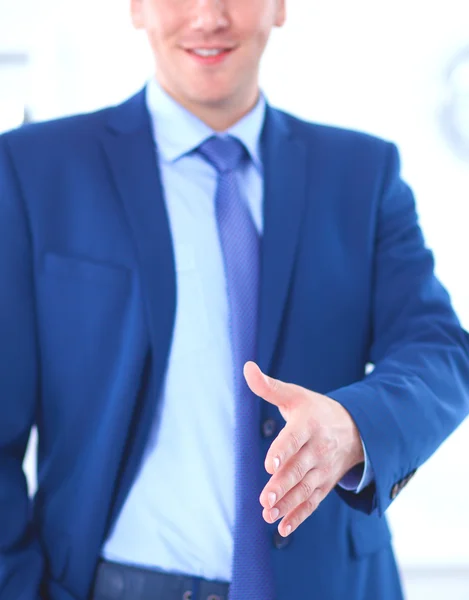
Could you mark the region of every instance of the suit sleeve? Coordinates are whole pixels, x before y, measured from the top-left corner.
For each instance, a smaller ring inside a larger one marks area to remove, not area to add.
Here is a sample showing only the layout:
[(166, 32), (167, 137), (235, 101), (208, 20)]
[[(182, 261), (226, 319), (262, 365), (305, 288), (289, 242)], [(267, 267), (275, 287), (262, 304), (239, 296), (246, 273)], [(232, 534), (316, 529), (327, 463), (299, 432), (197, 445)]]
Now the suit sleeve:
[(7, 152), (5, 138), (0, 136), (0, 474), (0, 600), (33, 600), (39, 597), (39, 589), (43, 568), (43, 558), (40, 547), (31, 519), (31, 510), (26, 481), (22, 466), (29, 437), (35, 414), (38, 384), (34, 305), (34, 291), (31, 258), (31, 243), (27, 220), (15, 174)]
[(366, 513), (378, 512), (381, 516), (417, 470), (464, 419), (469, 411), (469, 341), (452, 309), (449, 296), (435, 276), (433, 256), (426, 246), (419, 226), (413, 194), (399, 176), (399, 158), (396, 148), (390, 145), (377, 220), (375, 243), (372, 321), (372, 341), (369, 360), (376, 368), (363, 380), (327, 394), (342, 404), (355, 420), (368, 454), (374, 474), (374, 482), (358, 495), (336, 487), (341, 497), (353, 507)]

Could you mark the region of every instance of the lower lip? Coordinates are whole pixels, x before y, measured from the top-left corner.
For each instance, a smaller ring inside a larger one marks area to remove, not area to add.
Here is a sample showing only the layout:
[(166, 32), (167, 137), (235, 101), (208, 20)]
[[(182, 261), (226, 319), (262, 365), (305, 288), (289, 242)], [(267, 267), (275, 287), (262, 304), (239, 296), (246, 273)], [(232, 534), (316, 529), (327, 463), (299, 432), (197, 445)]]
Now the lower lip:
[(191, 51), (187, 51), (188, 54), (200, 64), (208, 66), (221, 64), (233, 50), (227, 50), (217, 55), (211, 56), (201, 56)]

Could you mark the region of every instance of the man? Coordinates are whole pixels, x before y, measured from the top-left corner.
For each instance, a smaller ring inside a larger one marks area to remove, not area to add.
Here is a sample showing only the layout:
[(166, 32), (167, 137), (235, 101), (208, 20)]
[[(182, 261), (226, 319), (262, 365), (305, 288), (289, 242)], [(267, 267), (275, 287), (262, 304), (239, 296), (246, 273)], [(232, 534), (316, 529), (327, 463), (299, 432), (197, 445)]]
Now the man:
[[(397, 152), (392, 145), (365, 135), (306, 123), (267, 106), (258, 88), (259, 62), (272, 28), (285, 22), (285, 0), (131, 0), (133, 23), (147, 32), (156, 59), (157, 77), (145, 90), (119, 107), (11, 132), (0, 139), (0, 292), (2, 417), (0, 424), (0, 600), (189, 600), (293, 600), (397, 600), (402, 596), (384, 512), (416, 471), (468, 413), (468, 342), (434, 273), (431, 253), (424, 247), (411, 192), (400, 179)], [(38, 490), (30, 502), (21, 465), (32, 424), (38, 428)], [(376, 365), (365, 377), (366, 364)]]

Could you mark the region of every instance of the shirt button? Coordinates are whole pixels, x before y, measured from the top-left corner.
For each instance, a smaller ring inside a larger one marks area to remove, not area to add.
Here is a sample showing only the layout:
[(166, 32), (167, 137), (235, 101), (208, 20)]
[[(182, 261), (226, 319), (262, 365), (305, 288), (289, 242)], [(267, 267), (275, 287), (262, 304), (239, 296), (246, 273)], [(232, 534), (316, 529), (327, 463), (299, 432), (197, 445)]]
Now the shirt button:
[(291, 544), (293, 533), (286, 537), (281, 536), (277, 529), (273, 535), (273, 541), (275, 548), (280, 550), (285, 548)]
[(275, 420), (271, 418), (270, 418), (266, 420), (265, 420), (262, 425), (262, 434), (264, 438), (268, 438), (273, 437), (273, 436), (276, 432), (277, 428), (277, 424)]

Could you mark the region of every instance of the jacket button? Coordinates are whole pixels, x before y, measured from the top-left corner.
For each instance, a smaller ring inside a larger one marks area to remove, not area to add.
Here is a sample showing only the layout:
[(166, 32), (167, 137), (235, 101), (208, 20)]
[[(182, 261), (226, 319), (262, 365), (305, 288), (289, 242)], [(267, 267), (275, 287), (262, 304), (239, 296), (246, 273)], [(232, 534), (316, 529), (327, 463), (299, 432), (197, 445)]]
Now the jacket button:
[(395, 500), (401, 490), (401, 487), (397, 482), (393, 487), (391, 491), (391, 500)]
[(273, 541), (275, 548), (280, 550), (285, 548), (291, 544), (293, 533), (286, 537), (281, 536), (277, 529), (273, 535)]
[(123, 592), (125, 588), (125, 579), (122, 573), (113, 570), (113, 569), (107, 569), (103, 570), (102, 577), (102, 586), (111, 596), (116, 597), (120, 596)]
[(262, 425), (262, 434), (264, 438), (271, 438), (276, 432), (277, 428), (277, 424), (275, 420), (271, 418), (270, 418), (266, 420), (265, 420)]

